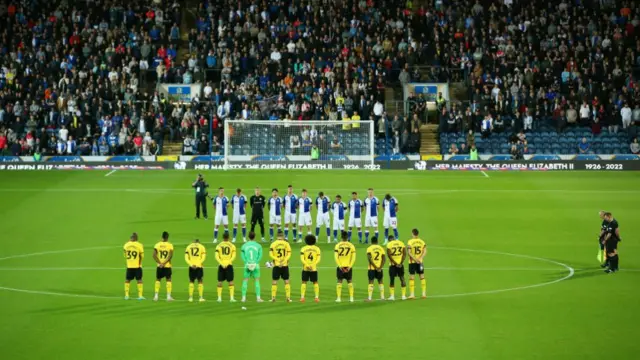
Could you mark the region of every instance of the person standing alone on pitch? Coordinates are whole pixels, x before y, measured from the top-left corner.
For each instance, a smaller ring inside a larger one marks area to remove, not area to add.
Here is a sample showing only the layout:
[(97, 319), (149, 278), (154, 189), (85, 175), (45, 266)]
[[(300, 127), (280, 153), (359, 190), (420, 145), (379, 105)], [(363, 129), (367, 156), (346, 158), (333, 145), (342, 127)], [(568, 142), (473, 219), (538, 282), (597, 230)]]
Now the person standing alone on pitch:
[(250, 206), (252, 210), (251, 227), (250, 232), (255, 232), (255, 226), (257, 222), (260, 226), (261, 234), (262, 238), (262, 242), (265, 242), (265, 238), (264, 236), (265, 232), (264, 223), (264, 212), (263, 212), (266, 202), (266, 198), (262, 195), (259, 187), (256, 187), (254, 195), (249, 199)]
[(617, 248), (618, 244), (621, 240), (620, 236), (618, 223), (616, 219), (613, 218), (611, 212), (606, 212), (604, 215), (604, 219), (608, 221), (607, 232), (605, 236), (604, 241), (608, 264), (608, 269), (604, 272), (609, 273), (617, 272), (619, 269), (619, 260)]
[(601, 263), (601, 268), (607, 268), (609, 264), (607, 254), (605, 250), (605, 237), (607, 234), (607, 230), (609, 223), (605, 218), (605, 211), (600, 211), (599, 216), (602, 221), (601, 226), (601, 230), (598, 239), (599, 246), (600, 248), (597, 256), (597, 260)]
[(195, 219), (200, 219), (200, 210), (202, 207), (202, 212), (204, 219), (208, 218), (207, 214), (207, 210), (206, 199), (208, 195), (207, 189), (209, 186), (207, 182), (206, 182), (201, 174), (198, 174), (197, 180), (192, 183), (192, 186), (195, 190), (195, 198), (196, 214)]

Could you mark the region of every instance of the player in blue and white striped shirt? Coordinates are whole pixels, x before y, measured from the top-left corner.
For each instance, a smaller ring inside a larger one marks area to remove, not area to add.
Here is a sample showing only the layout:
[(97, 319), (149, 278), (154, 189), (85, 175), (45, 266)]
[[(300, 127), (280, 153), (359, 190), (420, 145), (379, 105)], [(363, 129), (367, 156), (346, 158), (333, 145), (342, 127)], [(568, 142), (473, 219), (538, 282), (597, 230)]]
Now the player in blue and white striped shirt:
[(228, 233), (228, 217), (227, 208), (229, 203), (229, 199), (224, 195), (224, 188), (220, 187), (218, 191), (218, 195), (213, 200), (213, 205), (215, 209), (214, 235), (213, 243), (217, 243), (219, 225), (224, 225), (224, 233)]
[(383, 225), (385, 229), (385, 240), (384, 244), (387, 244), (388, 240), (389, 232), (389, 227), (393, 228), (395, 240), (399, 238), (397, 227), (397, 219), (396, 215), (399, 209), (397, 199), (389, 194), (386, 194), (382, 204), (384, 211), (384, 216)]
[(362, 215), (363, 205), (362, 201), (358, 197), (357, 192), (352, 192), (352, 198), (348, 204), (348, 208), (350, 211), (349, 217), (348, 236), (350, 242), (354, 226), (356, 229), (357, 227), (359, 243), (362, 243), (362, 221), (361, 217)]
[(306, 226), (307, 230), (307, 235), (311, 235), (312, 220), (311, 215), (312, 202), (310, 198), (308, 198), (306, 189), (303, 189), (301, 197), (298, 200), (298, 208), (299, 212), (298, 217), (298, 229), (299, 237), (298, 241), (301, 242), (303, 235), (303, 226)]
[(331, 242), (330, 235), (330, 218), (329, 213), (330, 203), (329, 199), (325, 196), (323, 192), (319, 192), (318, 196), (316, 199), (317, 214), (316, 223), (316, 229), (315, 234), (318, 239), (319, 236), (320, 228), (323, 224), (326, 228), (326, 231), (328, 242)]
[(380, 203), (377, 197), (374, 196), (374, 192), (373, 188), (368, 188), (368, 197), (364, 199), (365, 211), (365, 243), (368, 243), (370, 230), (371, 228), (374, 232), (374, 235), (377, 239), (379, 234), (378, 229), (378, 208)]
[(278, 195), (278, 188), (273, 188), (272, 191), (272, 197), (270, 198), (268, 203), (270, 215), (270, 227), (269, 231), (270, 237), (270, 241), (273, 242), (275, 227), (279, 230), (282, 222), (281, 218), (281, 214), (283, 205), (282, 199)]
[(236, 241), (238, 223), (242, 225), (242, 230), (243, 242), (246, 242), (246, 208), (248, 202), (246, 196), (242, 193), (242, 189), (238, 188), (235, 195), (231, 198), (231, 205), (233, 209), (233, 238), (232, 242), (235, 243)]
[[(332, 205), (333, 215), (333, 235), (336, 242), (338, 242), (338, 233), (343, 231), (345, 226), (345, 205), (342, 201), (340, 195), (336, 195), (335, 201)], [(331, 239), (328, 240), (331, 241)]]
[(297, 198), (293, 191), (292, 185), (288, 185), (287, 195), (284, 196), (283, 207), (284, 205), (284, 223), (285, 227), (284, 232), (285, 237), (288, 241), (289, 230), (292, 226), (293, 234), (293, 238), (295, 242), (297, 236), (296, 219), (296, 215), (298, 204)]

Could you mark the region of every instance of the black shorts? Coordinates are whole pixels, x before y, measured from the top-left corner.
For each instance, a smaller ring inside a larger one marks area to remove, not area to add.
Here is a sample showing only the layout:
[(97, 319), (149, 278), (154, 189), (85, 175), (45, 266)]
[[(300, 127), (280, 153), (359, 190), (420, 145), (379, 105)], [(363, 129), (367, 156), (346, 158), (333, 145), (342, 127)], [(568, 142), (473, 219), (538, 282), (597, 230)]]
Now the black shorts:
[(398, 277), (404, 277), (404, 266), (402, 265), (401, 267), (391, 266), (389, 268), (389, 275), (391, 278)]
[(289, 269), (288, 265), (283, 267), (274, 267), (272, 271), (272, 280), (276, 281), (280, 279), (287, 281), (288, 281), (290, 277)]
[(383, 279), (383, 271), (369, 270), (368, 271), (368, 277), (369, 281), (378, 280), (378, 281), (382, 281)]
[(198, 268), (193, 268), (189, 267), (189, 276), (190, 282), (193, 282), (197, 280), (200, 281), (202, 281), (203, 277), (203, 269), (202, 267)]
[(227, 281), (228, 282), (232, 282), (234, 279), (234, 270), (232, 266), (228, 266), (225, 268), (219, 265), (218, 270), (218, 281), (221, 282)]
[(251, 224), (255, 225), (255, 224), (259, 222), (262, 223), (264, 218), (264, 215), (262, 214), (252, 214), (251, 220)]
[(129, 281), (134, 280), (134, 279), (138, 281), (142, 280), (143, 272), (142, 268), (127, 268), (126, 271), (126, 280)]
[(156, 279), (159, 280), (165, 278), (168, 280), (171, 280), (172, 274), (172, 268), (165, 268), (167, 267), (162, 268), (158, 267), (156, 270)]
[(410, 263), (409, 266), (409, 274), (412, 275), (417, 274), (421, 275), (424, 274), (424, 270), (423, 266), (420, 265), (422, 264), (414, 263)]
[(302, 275), (301, 277), (303, 282), (312, 281), (310, 282), (316, 283), (318, 280), (318, 272), (316, 271), (302, 271)]
[(336, 276), (338, 281), (347, 280), (347, 281), (351, 281), (352, 279), (352, 268), (350, 268), (348, 272), (344, 273), (340, 267), (338, 267), (336, 271)]

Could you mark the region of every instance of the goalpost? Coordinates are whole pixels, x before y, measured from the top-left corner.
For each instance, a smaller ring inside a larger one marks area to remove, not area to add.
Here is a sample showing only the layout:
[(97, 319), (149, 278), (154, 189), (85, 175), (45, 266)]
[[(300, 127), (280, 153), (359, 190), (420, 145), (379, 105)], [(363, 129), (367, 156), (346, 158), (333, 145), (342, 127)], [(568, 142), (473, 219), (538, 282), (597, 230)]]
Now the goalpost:
[(372, 120), (350, 121), (326, 121), (240, 120), (225, 120), (224, 125), (224, 169), (360, 169), (375, 170), (374, 157), (374, 125)]

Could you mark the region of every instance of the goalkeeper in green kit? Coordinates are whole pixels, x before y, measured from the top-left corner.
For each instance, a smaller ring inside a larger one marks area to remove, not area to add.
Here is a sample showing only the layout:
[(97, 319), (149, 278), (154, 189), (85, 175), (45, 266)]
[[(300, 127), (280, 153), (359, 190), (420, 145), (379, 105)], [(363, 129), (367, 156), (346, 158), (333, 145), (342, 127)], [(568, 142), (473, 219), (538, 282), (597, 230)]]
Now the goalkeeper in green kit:
[(260, 296), (260, 262), (262, 258), (262, 246), (255, 242), (255, 232), (249, 232), (249, 241), (242, 246), (241, 251), (241, 257), (244, 263), (244, 273), (242, 287), (242, 296), (241, 301), (246, 303), (246, 297), (249, 278), (254, 278), (257, 303), (263, 301)]

